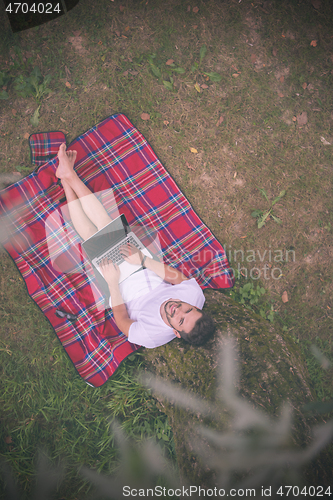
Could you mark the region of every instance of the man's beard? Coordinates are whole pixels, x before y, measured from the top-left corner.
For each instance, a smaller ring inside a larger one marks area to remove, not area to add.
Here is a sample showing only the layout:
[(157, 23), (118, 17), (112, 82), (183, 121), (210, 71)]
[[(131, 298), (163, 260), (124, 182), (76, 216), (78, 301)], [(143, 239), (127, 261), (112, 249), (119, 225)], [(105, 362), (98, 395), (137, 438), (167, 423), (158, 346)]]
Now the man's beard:
[(175, 304), (179, 304), (177, 305), (176, 305), (174, 310), (173, 315), (175, 314), (177, 307), (179, 307), (181, 302), (181, 301), (170, 300), (165, 304), (164, 309), (166, 316), (166, 318), (170, 326), (174, 329), (175, 329), (173, 325), (170, 322), (170, 320), (173, 316), (167, 312), (167, 308), (170, 303)]

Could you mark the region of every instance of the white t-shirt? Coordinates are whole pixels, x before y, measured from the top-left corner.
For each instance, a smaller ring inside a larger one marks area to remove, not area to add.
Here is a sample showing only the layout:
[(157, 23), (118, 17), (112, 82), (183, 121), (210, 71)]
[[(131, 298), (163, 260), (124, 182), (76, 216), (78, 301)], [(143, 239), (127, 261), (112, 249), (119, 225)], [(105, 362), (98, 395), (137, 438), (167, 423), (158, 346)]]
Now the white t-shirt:
[(172, 328), (166, 325), (161, 316), (160, 311), (161, 304), (168, 300), (173, 299), (180, 300), (200, 309), (203, 307), (205, 300), (204, 294), (195, 279), (185, 280), (181, 284), (173, 285), (164, 281), (152, 271), (146, 269), (133, 274), (119, 285), (120, 291), (127, 308), (130, 319), (135, 321), (129, 328), (128, 340), (133, 343), (149, 348), (154, 348), (167, 343), (176, 338)]

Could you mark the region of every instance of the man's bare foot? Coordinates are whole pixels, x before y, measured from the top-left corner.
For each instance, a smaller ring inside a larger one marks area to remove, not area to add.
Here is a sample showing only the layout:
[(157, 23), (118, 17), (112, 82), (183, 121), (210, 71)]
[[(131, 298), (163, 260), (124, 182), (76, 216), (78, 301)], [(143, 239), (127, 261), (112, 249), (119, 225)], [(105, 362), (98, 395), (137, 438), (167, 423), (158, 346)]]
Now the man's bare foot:
[(73, 167), (74, 167), (77, 151), (66, 151), (66, 147), (65, 143), (60, 145), (58, 153), (59, 165), (56, 171), (56, 176), (61, 179), (65, 179), (71, 177), (74, 172)]

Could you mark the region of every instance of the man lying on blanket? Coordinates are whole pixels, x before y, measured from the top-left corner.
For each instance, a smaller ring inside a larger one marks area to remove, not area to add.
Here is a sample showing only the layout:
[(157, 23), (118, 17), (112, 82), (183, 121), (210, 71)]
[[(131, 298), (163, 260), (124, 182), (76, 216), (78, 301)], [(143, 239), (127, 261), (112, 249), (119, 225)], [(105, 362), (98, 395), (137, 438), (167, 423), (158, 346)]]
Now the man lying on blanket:
[[(133, 247), (122, 247), (121, 253), (126, 261), (132, 264), (142, 264), (144, 269), (132, 275), (119, 284), (120, 271), (117, 265), (104, 260), (101, 267), (105, 279), (108, 284), (114, 319), (118, 327), (128, 338), (130, 342), (150, 348), (158, 347), (178, 337), (196, 346), (201, 345), (214, 333), (214, 324), (211, 318), (201, 311), (205, 300), (204, 294), (195, 279), (188, 279), (178, 270), (145, 256), (137, 249)], [(60, 179), (65, 192), (71, 219), (75, 229), (84, 240), (90, 237), (97, 231), (109, 224), (111, 220), (103, 206), (97, 198), (79, 178), (73, 168), (76, 156), (76, 151), (66, 151), (66, 147), (63, 143), (59, 149), (58, 155), (59, 163), (56, 174)]]

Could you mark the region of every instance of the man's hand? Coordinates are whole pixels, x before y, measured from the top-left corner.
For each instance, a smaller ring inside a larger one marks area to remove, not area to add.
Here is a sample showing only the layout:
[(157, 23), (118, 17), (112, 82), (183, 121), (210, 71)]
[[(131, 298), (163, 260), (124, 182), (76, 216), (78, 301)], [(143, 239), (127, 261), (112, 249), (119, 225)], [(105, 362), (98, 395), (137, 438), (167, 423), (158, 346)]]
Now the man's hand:
[(141, 265), (141, 262), (143, 258), (143, 255), (141, 251), (133, 245), (128, 244), (121, 247), (120, 248), (120, 253), (123, 257), (125, 261), (133, 265)]
[(100, 264), (100, 267), (102, 271), (103, 275), (109, 286), (114, 286), (114, 285), (119, 283), (120, 271), (118, 265), (113, 263), (114, 262), (107, 260), (109, 259), (104, 258)]

